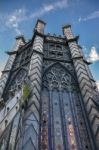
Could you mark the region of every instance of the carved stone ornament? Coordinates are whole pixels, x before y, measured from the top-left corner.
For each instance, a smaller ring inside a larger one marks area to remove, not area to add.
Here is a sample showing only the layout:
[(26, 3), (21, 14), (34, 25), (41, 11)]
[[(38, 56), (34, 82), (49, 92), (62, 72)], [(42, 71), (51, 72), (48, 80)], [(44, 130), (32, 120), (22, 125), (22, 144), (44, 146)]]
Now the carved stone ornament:
[(63, 42), (61, 43), (65, 42), (63, 43), (67, 42), (63, 39), (55, 37), (46, 37), (46, 40), (50, 41), (59, 42)]
[(75, 89), (76, 87), (76, 83), (72, 76), (70, 75), (72, 74), (67, 73), (69, 72), (65, 70), (64, 67), (63, 68), (60, 64), (56, 64), (52, 66), (45, 74), (43, 78), (43, 86), (53, 89), (54, 88), (61, 89), (59, 90), (67, 89), (65, 90), (71, 91)]

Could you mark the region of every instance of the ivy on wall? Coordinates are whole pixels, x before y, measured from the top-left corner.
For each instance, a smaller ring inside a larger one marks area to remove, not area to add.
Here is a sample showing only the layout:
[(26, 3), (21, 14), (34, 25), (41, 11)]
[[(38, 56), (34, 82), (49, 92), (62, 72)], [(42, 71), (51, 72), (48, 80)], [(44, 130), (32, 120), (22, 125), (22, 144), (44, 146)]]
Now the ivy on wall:
[(27, 103), (29, 95), (30, 95), (30, 90), (28, 84), (24, 84), (23, 87), (23, 94), (20, 101), (20, 105), (22, 108), (26, 108)]
[(23, 100), (26, 101), (29, 96), (30, 92), (29, 87), (27, 84), (24, 84), (23, 89)]

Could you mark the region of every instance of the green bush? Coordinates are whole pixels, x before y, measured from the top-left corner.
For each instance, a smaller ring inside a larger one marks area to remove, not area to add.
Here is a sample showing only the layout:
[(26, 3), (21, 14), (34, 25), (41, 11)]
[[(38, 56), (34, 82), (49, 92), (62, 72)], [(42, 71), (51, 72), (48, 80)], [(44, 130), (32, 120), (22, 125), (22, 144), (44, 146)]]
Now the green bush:
[(27, 84), (26, 83), (23, 87), (23, 100), (26, 101), (29, 96), (30, 93), (29, 88)]

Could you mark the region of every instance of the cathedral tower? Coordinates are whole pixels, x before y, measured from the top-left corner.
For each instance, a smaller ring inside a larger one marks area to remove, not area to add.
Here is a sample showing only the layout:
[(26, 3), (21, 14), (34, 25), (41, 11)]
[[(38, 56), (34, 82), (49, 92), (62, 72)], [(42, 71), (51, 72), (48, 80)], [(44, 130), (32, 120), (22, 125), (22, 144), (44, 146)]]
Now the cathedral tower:
[(73, 35), (70, 25), (66, 25), (62, 27), (63, 35), (59, 36), (47, 34), (44, 33), (44, 29), (46, 24), (42, 20), (38, 20), (36, 24), (34, 29), (33, 36), (30, 41), (26, 42), (23, 36), (18, 36), (14, 47), (12, 51), (8, 51), (9, 58), (2, 74), (0, 81), (0, 150), (88, 150), (99, 150), (99, 94), (97, 90), (95, 82), (90, 72), (89, 67), (90, 63), (86, 60), (82, 52), (81, 46), (79, 46), (78, 41), (79, 37)]

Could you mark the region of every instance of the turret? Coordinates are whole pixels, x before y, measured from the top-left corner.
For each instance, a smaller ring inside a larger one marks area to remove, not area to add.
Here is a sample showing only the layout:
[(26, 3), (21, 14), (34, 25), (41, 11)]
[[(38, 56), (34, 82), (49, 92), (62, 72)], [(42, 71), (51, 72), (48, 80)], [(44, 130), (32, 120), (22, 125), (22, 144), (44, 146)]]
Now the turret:
[(41, 20), (37, 20), (37, 22), (35, 26), (35, 30), (39, 33), (43, 34), (44, 32), (44, 28), (46, 24), (45, 22)]

